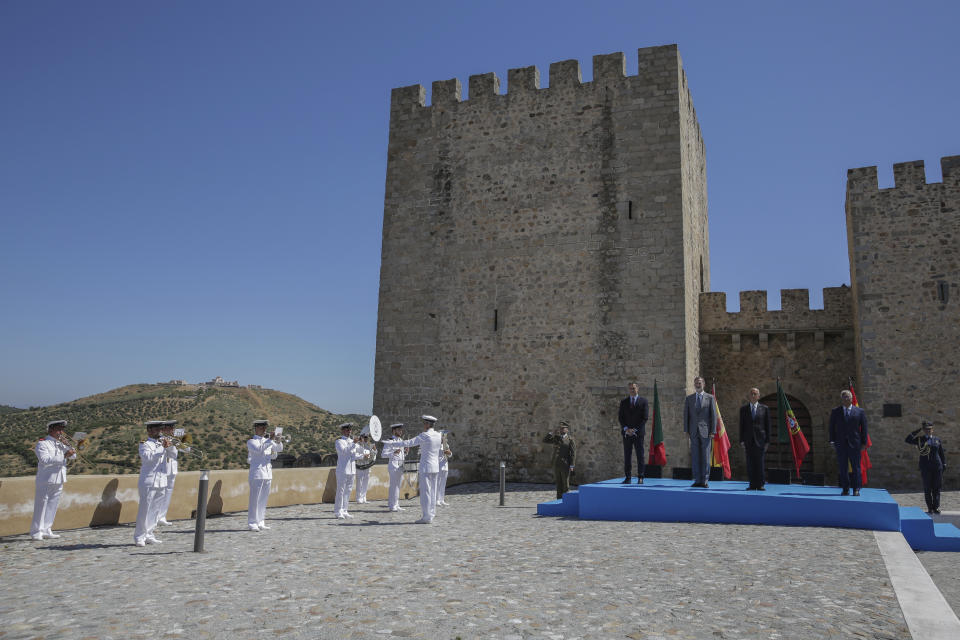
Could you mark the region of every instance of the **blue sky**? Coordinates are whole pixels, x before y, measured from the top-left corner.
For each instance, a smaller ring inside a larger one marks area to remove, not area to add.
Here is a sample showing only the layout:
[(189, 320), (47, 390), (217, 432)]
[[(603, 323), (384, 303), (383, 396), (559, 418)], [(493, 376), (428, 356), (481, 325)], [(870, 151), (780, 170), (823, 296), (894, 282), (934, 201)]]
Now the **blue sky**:
[(623, 50), (634, 75), (637, 48), (678, 42), (706, 143), (709, 186), (712, 290), (728, 292), (729, 310), (736, 310), (739, 290), (768, 289), (771, 307), (779, 308), (779, 288), (810, 288), (813, 306), (821, 306), (821, 288), (849, 283), (843, 208), (846, 169), (879, 164), (881, 186), (892, 186), (892, 163), (924, 159), (929, 181), (940, 181), (939, 157), (960, 154), (960, 48), (956, 34), (960, 4), (955, 2), (372, 2), (60, 2), (6, 0), (0, 7), (0, 403), (23, 407), (57, 403), (134, 382), (223, 377), (289, 391), (335, 412), (371, 411), (385, 162), (390, 88), (450, 78), (495, 71), (505, 88), (507, 69), (536, 64), (546, 86), (549, 63), (577, 57), (589, 81), (592, 55)]

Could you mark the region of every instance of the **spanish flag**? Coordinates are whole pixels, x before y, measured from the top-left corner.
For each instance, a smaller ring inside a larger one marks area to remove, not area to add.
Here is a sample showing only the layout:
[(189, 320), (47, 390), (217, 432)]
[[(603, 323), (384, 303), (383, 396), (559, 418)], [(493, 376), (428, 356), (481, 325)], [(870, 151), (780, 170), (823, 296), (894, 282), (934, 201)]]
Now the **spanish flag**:
[(653, 408), (653, 426), (650, 443), (648, 460), (648, 464), (653, 465), (666, 465), (667, 461), (663, 436), (663, 431), (657, 385), (656, 379), (655, 382)]
[(712, 391), (716, 405), (717, 420), (716, 427), (711, 455), (711, 466), (717, 467), (722, 466), (723, 470), (723, 478), (729, 480), (731, 477), (731, 470), (729, 458), (730, 441), (725, 428), (721, 415), (719, 405), (716, 401), (716, 391), (714, 382)]
[[(865, 447), (861, 453), (861, 460), (860, 464), (861, 470), (861, 482), (862, 486), (867, 486), (867, 470), (872, 468), (872, 464), (869, 457), (868, 450), (872, 445), (871, 439), (868, 433)], [(852, 383), (852, 379), (848, 379), (848, 384), (852, 397), (852, 402), (853, 406), (860, 407), (858, 403), (856, 394)], [(848, 461), (848, 472), (852, 474), (852, 466)]]
[(802, 462), (810, 448), (801, 430), (778, 378), (777, 383), (778, 405), (778, 430), (780, 434), (780, 440), (784, 442), (784, 433), (788, 433), (797, 474), (799, 477)]

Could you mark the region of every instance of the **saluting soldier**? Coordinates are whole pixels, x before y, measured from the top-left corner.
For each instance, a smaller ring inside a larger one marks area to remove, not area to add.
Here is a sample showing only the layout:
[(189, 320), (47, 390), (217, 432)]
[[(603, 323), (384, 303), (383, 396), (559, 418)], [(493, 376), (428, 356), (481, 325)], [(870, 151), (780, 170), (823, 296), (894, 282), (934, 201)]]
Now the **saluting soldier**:
[(922, 421), (922, 427), (907, 435), (905, 442), (917, 447), (919, 454), (919, 467), (923, 481), (924, 493), (928, 513), (940, 514), (940, 495), (943, 472), (946, 468), (945, 455), (940, 438), (933, 435), (933, 422)]
[(552, 462), (554, 469), (557, 494), (557, 499), (562, 498), (563, 494), (569, 491), (569, 479), (575, 465), (575, 442), (569, 434), (569, 424), (565, 421), (560, 421), (556, 432), (550, 431), (542, 442), (554, 445)]
[(388, 509), (393, 512), (405, 510), (399, 504), (400, 489), (403, 477), (405, 456), (409, 449), (402, 446), (404, 423), (396, 423), (391, 425), (392, 438), (384, 442), (381, 456), (389, 459), (387, 468), (389, 477), (388, 500)]
[(161, 542), (153, 535), (159, 516), (160, 502), (167, 484), (166, 461), (169, 457), (175, 455), (176, 449), (168, 439), (159, 437), (164, 421), (155, 420), (145, 423), (148, 438), (140, 443), (139, 450), (141, 461), (140, 475), (138, 483), (139, 497), (138, 511), (134, 536), (135, 545), (142, 548), (146, 543), (157, 544)]
[(77, 458), (76, 451), (61, 441), (67, 420), (54, 420), (47, 424), (48, 434), (37, 442), (34, 448), (38, 461), (34, 509), (34, 513), (30, 531), (31, 539), (37, 541), (47, 538), (60, 538), (59, 534), (53, 533), (51, 529), (62, 493), (67, 474), (67, 460)]
[(248, 461), (250, 465), (248, 477), (249, 489), (248, 518), (248, 530), (255, 531), (270, 529), (265, 523), (265, 512), (268, 500), (272, 478), (272, 462), (284, 448), (282, 442), (265, 436), (269, 422), (265, 420), (257, 420), (253, 423), (255, 435), (247, 441)]

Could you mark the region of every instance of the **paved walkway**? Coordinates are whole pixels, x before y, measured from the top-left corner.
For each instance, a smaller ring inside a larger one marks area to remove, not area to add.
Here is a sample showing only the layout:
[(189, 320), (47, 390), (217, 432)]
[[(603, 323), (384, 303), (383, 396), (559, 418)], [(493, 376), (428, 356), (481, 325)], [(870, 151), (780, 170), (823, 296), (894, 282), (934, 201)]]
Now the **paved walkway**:
[[(212, 518), (207, 521), (206, 554), (192, 553), (193, 522), (181, 521), (161, 530), (162, 546), (133, 547), (131, 526), (67, 531), (60, 540), (32, 543), (23, 536), (0, 539), (0, 638), (206, 638), (239, 640), (247, 638), (635, 638), (910, 638), (909, 633), (872, 531), (813, 528), (661, 523), (597, 522), (535, 516), (536, 503), (553, 498), (552, 486), (511, 484), (505, 507), (498, 507), (498, 488), (489, 482), (451, 487), (433, 525), (412, 524), (419, 516), (418, 501), (408, 499), (404, 513), (388, 513), (383, 502), (351, 506), (354, 520), (335, 521), (329, 504), (268, 509), (269, 532), (245, 532), (245, 513)], [(960, 589), (945, 596), (954, 603)]]

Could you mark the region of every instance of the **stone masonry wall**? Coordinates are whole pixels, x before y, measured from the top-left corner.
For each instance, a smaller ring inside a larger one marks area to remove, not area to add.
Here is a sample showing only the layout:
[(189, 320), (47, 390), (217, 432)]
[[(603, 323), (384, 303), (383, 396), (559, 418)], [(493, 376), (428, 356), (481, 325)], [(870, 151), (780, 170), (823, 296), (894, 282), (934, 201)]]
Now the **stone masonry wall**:
[[(541, 88), (536, 66), (509, 70), (505, 95), (495, 74), (471, 75), (467, 100), (457, 79), (433, 83), (430, 107), (420, 84), (393, 90), (386, 184), (373, 411), (386, 423), (404, 421), (419, 430), (417, 416), (430, 411), (449, 429), (455, 454), (473, 459), (494, 478), (499, 459), (507, 460), (509, 479), (551, 480), (550, 457), (541, 437), (561, 419), (569, 421), (579, 449), (575, 481), (599, 480), (623, 473), (616, 405), (633, 379), (651, 399), (654, 379), (659, 381), (665, 424), (679, 424), (681, 398), (690, 386), (699, 361), (698, 292), (709, 283), (704, 155), (702, 141), (676, 45), (639, 49), (639, 75), (626, 77), (623, 53), (593, 57), (593, 81), (583, 83), (576, 59), (550, 64), (548, 88)], [(672, 464), (682, 464), (688, 456), (677, 429), (666, 429)]]
[[(740, 313), (727, 313), (725, 293), (706, 293), (701, 295), (700, 315), (701, 353), (705, 378), (709, 383), (716, 377), (718, 401), (732, 444), (731, 463), (735, 479), (746, 479), (745, 458), (739, 444), (739, 408), (747, 402), (750, 388), (757, 387), (763, 397), (776, 393), (776, 378), (781, 378), (785, 392), (799, 400), (810, 413), (812, 432), (811, 453), (814, 471), (825, 473), (827, 484), (835, 484), (837, 479), (835, 455), (828, 443), (829, 411), (840, 403), (839, 394), (855, 371), (852, 319), (851, 292), (849, 287), (824, 288), (824, 310), (810, 309), (808, 289), (781, 289), (781, 311), (767, 310), (767, 293), (763, 291), (740, 291)], [(775, 459), (767, 459), (768, 467), (777, 466)], [(783, 467), (792, 466), (785, 454)]]
[[(948, 468), (944, 487), (956, 489), (960, 480), (960, 466), (949, 455), (960, 450), (960, 404), (953, 389), (960, 374), (960, 155), (941, 159), (943, 182), (927, 184), (923, 161), (894, 164), (895, 188), (879, 190), (876, 166), (848, 171), (846, 210), (856, 341), (860, 402), (866, 410), (874, 444), (871, 456), (878, 475), (887, 486), (919, 487), (916, 452), (902, 442), (907, 433), (919, 427), (921, 416), (933, 420), (948, 452)], [(885, 417), (884, 405), (899, 405), (900, 417), (894, 415), (896, 407), (890, 406)]]

